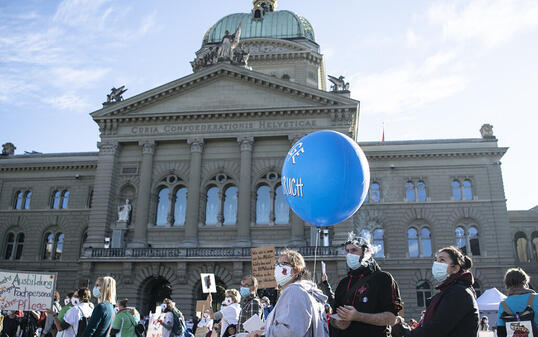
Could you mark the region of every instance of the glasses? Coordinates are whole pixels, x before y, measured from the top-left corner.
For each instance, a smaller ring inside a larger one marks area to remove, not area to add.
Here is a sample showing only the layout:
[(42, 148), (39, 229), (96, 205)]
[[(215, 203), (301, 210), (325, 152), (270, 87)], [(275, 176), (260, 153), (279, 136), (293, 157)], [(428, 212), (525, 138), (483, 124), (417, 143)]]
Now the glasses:
[(280, 266), (280, 267), (287, 266), (293, 266), (289, 263), (287, 262), (283, 262), (281, 263), (277, 263), (273, 266), (275, 267)]

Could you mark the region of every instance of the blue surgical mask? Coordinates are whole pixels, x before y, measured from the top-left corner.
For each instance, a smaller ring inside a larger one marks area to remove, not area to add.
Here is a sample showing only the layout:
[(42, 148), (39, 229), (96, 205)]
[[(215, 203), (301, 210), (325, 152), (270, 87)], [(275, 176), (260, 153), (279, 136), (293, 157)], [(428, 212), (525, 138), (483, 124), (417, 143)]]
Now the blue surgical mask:
[(245, 287), (240, 287), (240, 294), (242, 297), (246, 297), (250, 295), (250, 289)]
[(448, 264), (435, 261), (433, 264), (432, 269), (432, 274), (435, 279), (440, 282), (444, 281), (449, 275), (447, 270), (449, 266)]
[(92, 294), (94, 297), (99, 299), (101, 296), (101, 291), (99, 287), (95, 286), (94, 285), (92, 292)]
[(348, 253), (346, 257), (346, 261), (349, 268), (353, 270), (355, 270), (359, 268), (361, 266), (360, 255), (359, 255)]

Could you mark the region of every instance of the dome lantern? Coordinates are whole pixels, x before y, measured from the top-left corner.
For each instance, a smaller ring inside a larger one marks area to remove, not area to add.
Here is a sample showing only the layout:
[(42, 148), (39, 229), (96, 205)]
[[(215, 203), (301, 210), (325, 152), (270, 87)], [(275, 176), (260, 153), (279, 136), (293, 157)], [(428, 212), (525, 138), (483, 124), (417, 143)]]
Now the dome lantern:
[(253, 0), (253, 3), (254, 7), (252, 11), (253, 17), (255, 19), (261, 19), (265, 14), (269, 12), (273, 12), (276, 9), (277, 5), (277, 0)]

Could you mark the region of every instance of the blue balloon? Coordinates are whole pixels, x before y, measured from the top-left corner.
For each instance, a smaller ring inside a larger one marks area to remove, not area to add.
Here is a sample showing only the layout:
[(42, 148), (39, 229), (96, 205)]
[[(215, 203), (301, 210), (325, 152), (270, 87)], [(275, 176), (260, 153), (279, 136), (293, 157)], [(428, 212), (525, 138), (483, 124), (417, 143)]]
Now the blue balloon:
[(288, 153), (282, 167), (282, 190), (289, 205), (296, 214), (306, 222), (319, 227), (324, 226), (331, 226), (349, 218), (357, 211), (364, 201), (367, 193), (370, 180), (369, 166), (365, 155), (356, 142), (339, 132), (325, 130), (312, 133), (299, 140)]

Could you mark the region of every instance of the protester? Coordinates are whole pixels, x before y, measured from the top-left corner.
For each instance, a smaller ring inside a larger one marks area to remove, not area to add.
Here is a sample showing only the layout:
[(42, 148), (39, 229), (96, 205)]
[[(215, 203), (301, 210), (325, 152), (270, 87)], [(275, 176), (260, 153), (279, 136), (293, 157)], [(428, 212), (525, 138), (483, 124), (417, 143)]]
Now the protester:
[(236, 325), (232, 324), (230, 324), (226, 329), (225, 333), (224, 333), (223, 337), (234, 337), (236, 335), (237, 331)]
[(487, 331), (489, 330), (488, 317), (484, 315), (480, 321), (479, 326), (479, 331)]
[(137, 337), (135, 330), (136, 326), (140, 320), (138, 312), (133, 309), (127, 308), (128, 299), (126, 298), (118, 301), (118, 312), (115, 316), (112, 326), (110, 335), (118, 337)]
[[(474, 279), (471, 273), (472, 261), (470, 257), (463, 255), (458, 248), (451, 246), (439, 250), (436, 255), (436, 260), (432, 267), (432, 275), (440, 284), (435, 288), (441, 291), (430, 299), (423, 320), (420, 326), (413, 330), (406, 324), (399, 324), (393, 327), (392, 333), (394, 337), (404, 336), (423, 337), (443, 336), (450, 337), (459, 337), (478, 336), (479, 312), (473, 287)], [(400, 316), (397, 321), (403, 321)]]
[[(214, 313), (213, 316), (215, 320), (221, 320), (220, 325), (220, 336), (222, 337), (226, 331), (227, 327), (231, 324), (236, 325), (238, 324), (239, 317), (241, 310), (239, 303), (241, 298), (239, 292), (235, 289), (229, 289), (225, 291), (225, 300), (226, 306), (222, 307), (220, 311)], [(212, 297), (209, 293), (208, 300), (210, 307), (212, 302)]]
[(87, 326), (82, 335), (77, 337), (106, 337), (109, 333), (114, 315), (114, 310), (113, 303), (116, 303), (116, 282), (113, 277), (105, 276), (97, 279), (92, 291), (92, 295), (98, 299), (98, 304), (93, 311), (93, 312)]
[(274, 308), (267, 318), (264, 330), (255, 331), (248, 334), (249, 337), (253, 337), (263, 335), (267, 337), (301, 337), (305, 336), (320, 337), (328, 337), (329, 335), (324, 306), (326, 302), (327, 298), (317, 287), (313, 282), (307, 280), (308, 274), (303, 256), (294, 250), (286, 249), (281, 252), (274, 270), (276, 283), (281, 289), (281, 295)]
[(69, 300), (68, 302), (64, 301), (65, 304), (61, 309), (57, 316), (61, 323), (62, 320), (63, 322), (63, 318), (65, 314), (68, 310), (74, 306), (73, 302), (73, 298), (74, 294), (76, 294), (78, 290), (73, 291), (75, 292), (71, 292), (67, 294), (67, 298), (65, 298)]
[(13, 311), (9, 311), (5, 313), (4, 318), (2, 322), (2, 331), (1, 329), (0, 337), (17, 337), (17, 331), (20, 325), (20, 318), (17, 317), (15, 312)]
[(373, 257), (374, 249), (371, 245), (370, 241), (365, 238), (350, 233), (348, 240), (345, 244), (346, 259), (349, 269), (348, 276), (340, 281), (335, 291), (333, 307), (336, 311), (337, 316), (332, 315), (330, 321), (331, 325), (340, 330), (338, 336), (343, 337), (361, 336), (376, 337), (390, 336), (390, 326), (395, 324), (398, 313), (402, 308), (398, 285), (390, 273), (382, 271)]
[(196, 337), (209, 337), (211, 333), (211, 331), (213, 324), (213, 319), (211, 319), (210, 315), (210, 311), (206, 309), (203, 314), (203, 315), (202, 319), (198, 322), (196, 329), (195, 334)]
[(20, 332), (19, 337), (35, 337), (38, 328), (37, 325), (37, 321), (40, 315), (37, 312), (33, 311), (24, 311), (20, 323)]
[(80, 336), (87, 326), (88, 320), (91, 317), (93, 309), (90, 305), (91, 294), (89, 288), (80, 288), (72, 297), (72, 303), (74, 304), (65, 314), (62, 321), (59, 320), (53, 309), (48, 311), (49, 316), (53, 317), (56, 327), (58, 331), (63, 331), (63, 337), (71, 337)]
[(266, 319), (272, 310), (273, 308), (269, 299), (267, 296), (263, 296), (261, 300), (262, 305), (264, 313), (264, 319)]
[[(508, 297), (499, 305), (497, 323), (497, 337), (506, 337), (507, 335), (506, 322), (503, 313), (509, 313), (506, 307), (514, 314), (517, 313), (521, 314), (524, 312), (530, 301), (533, 301), (532, 306), (533, 313), (526, 316), (534, 316), (533, 320), (536, 327), (538, 327), (538, 300), (535, 292), (529, 288), (530, 277), (522, 268), (512, 268), (507, 271), (504, 277), (504, 282), (505, 286), (508, 291)], [(535, 337), (537, 332), (533, 332)], [(521, 320), (525, 319), (520, 316)]]
[(41, 337), (53, 337), (53, 336), (57, 331), (57, 330), (54, 324), (54, 315), (56, 315), (60, 312), (61, 308), (60, 301), (60, 295), (56, 290), (54, 293), (54, 301), (52, 306), (52, 310), (53, 314), (48, 314), (46, 317), (45, 325), (41, 334)]
[(240, 294), (242, 297), (241, 305), (241, 309), (236, 330), (240, 333), (245, 331), (242, 325), (245, 322), (249, 319), (254, 315), (258, 315), (262, 320), (263, 316), (263, 308), (260, 300), (257, 295), (258, 283), (257, 279), (252, 275), (248, 275), (242, 278), (240, 292)]
[(159, 319), (163, 327), (167, 332), (168, 336), (172, 337), (176, 337), (183, 336), (186, 330), (185, 320), (183, 315), (176, 306), (174, 302), (170, 299), (164, 299), (163, 302), (164, 306), (165, 320)]

